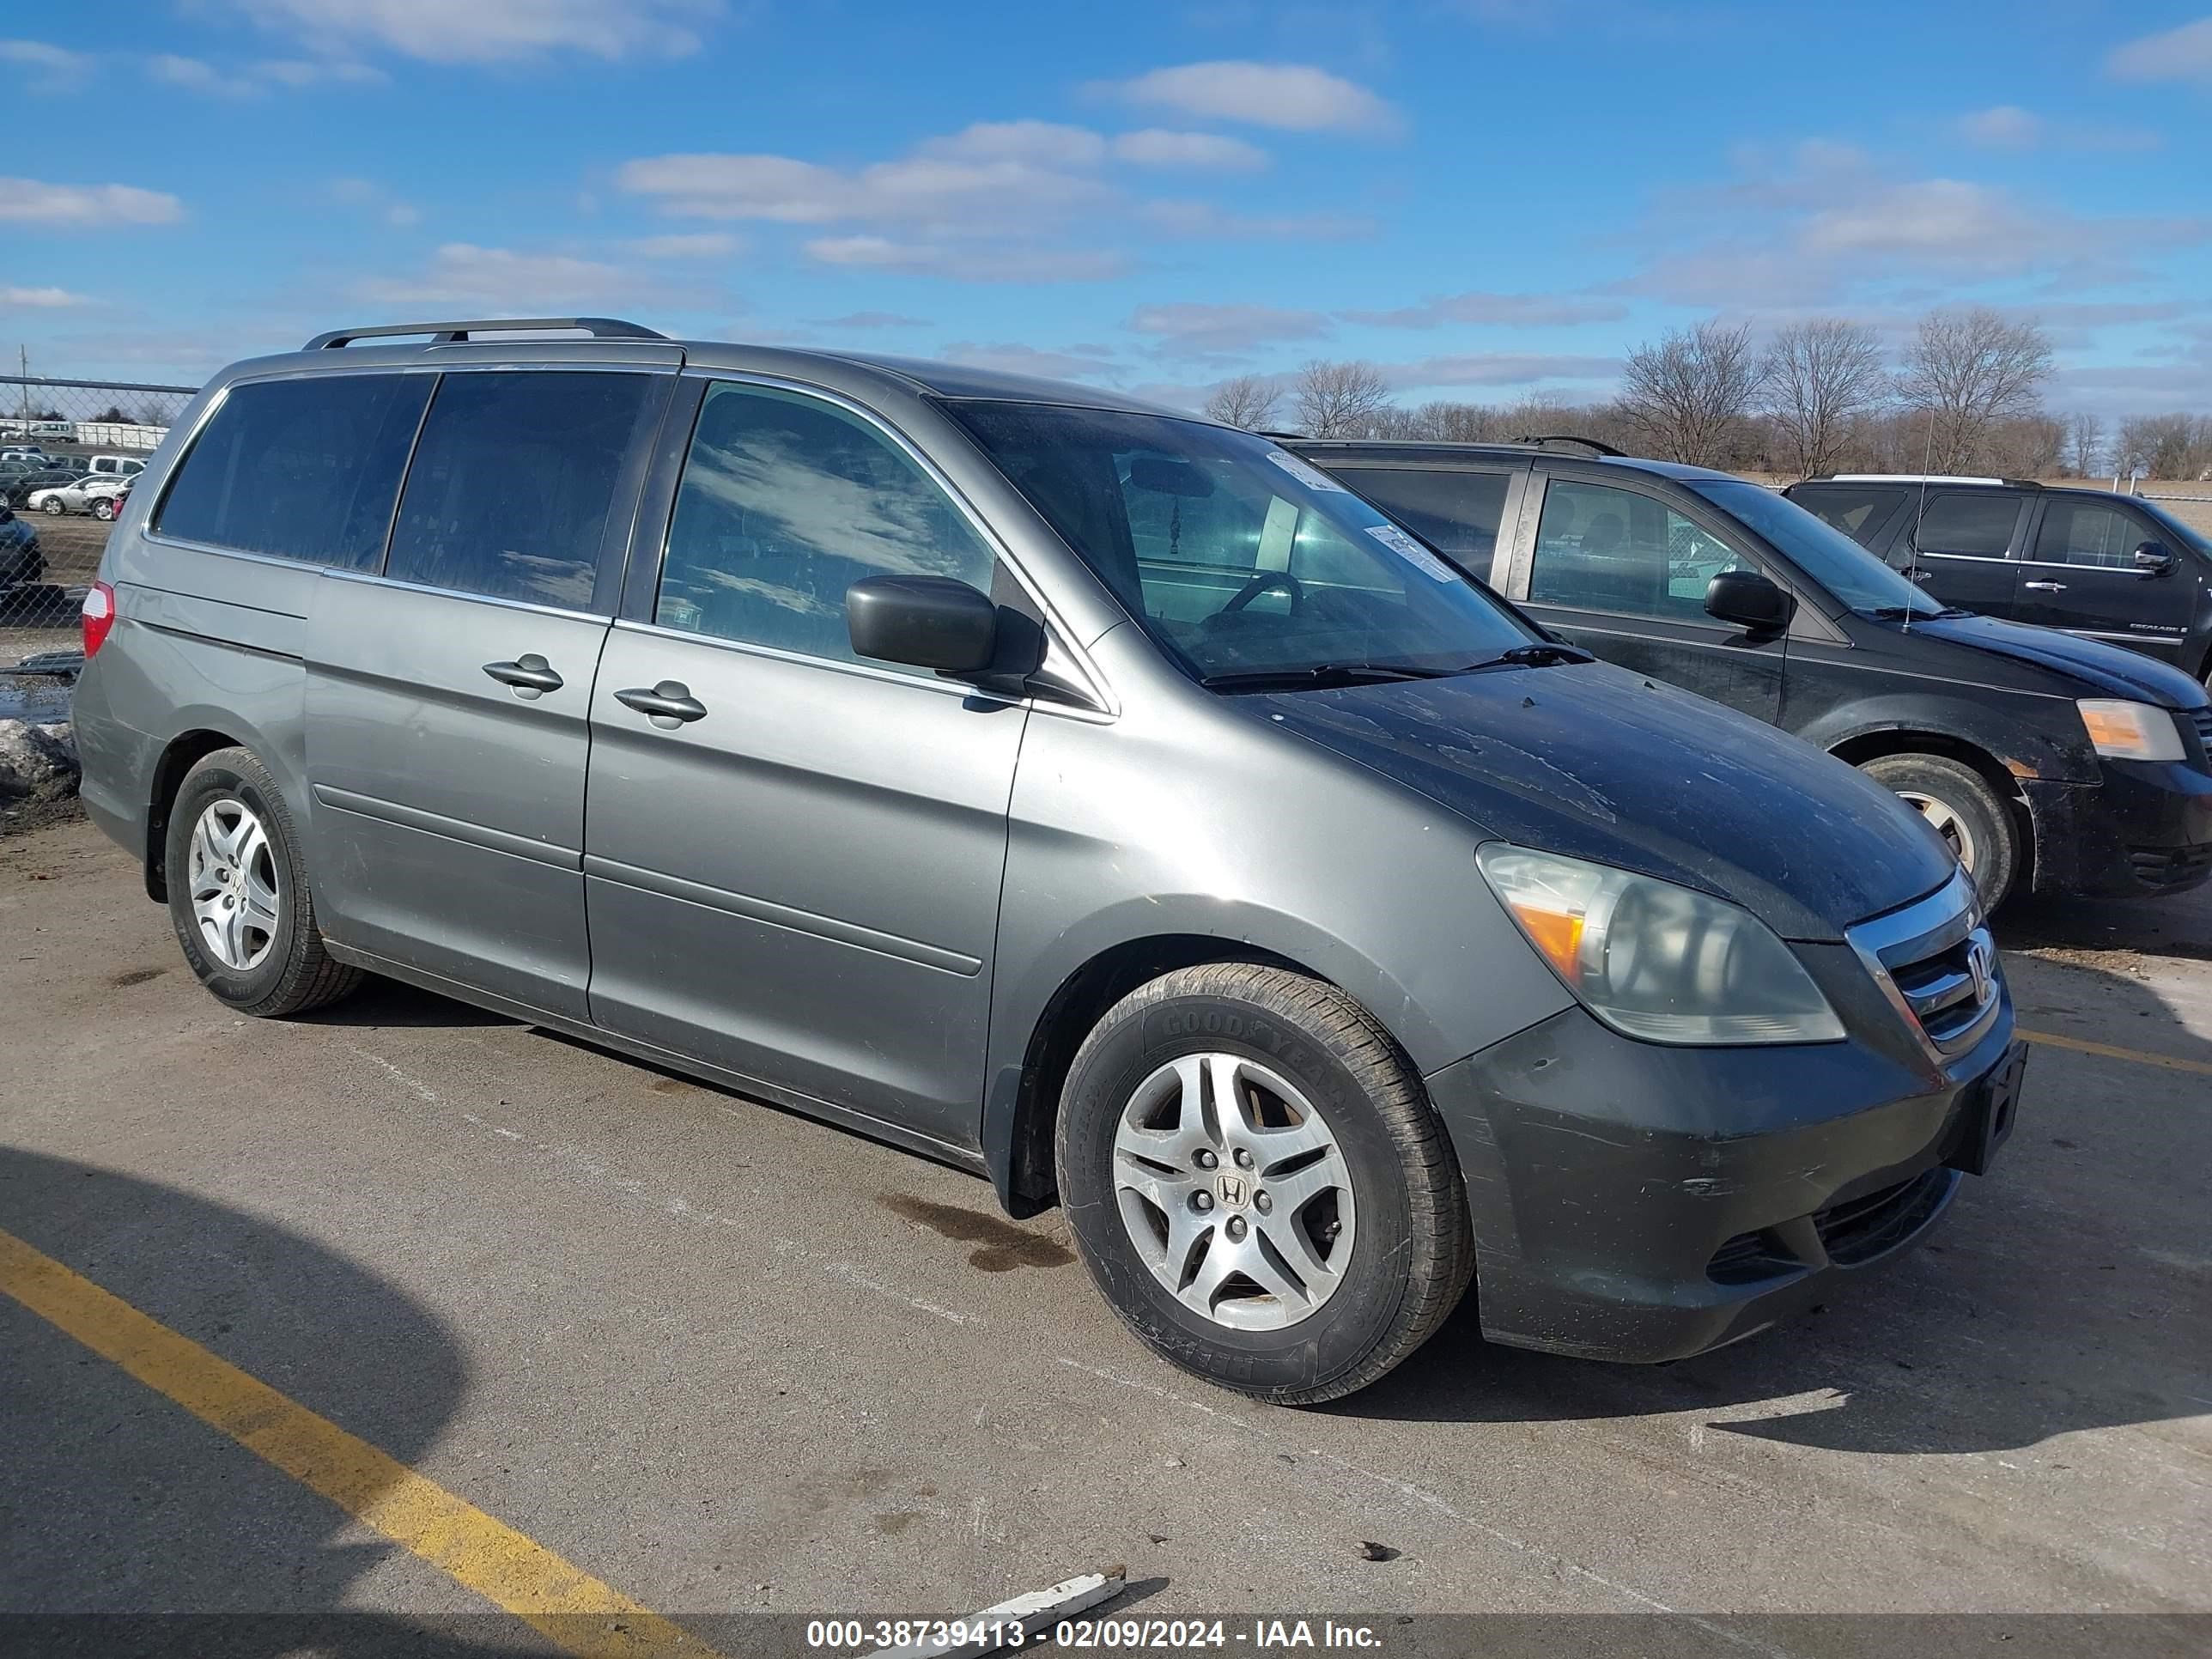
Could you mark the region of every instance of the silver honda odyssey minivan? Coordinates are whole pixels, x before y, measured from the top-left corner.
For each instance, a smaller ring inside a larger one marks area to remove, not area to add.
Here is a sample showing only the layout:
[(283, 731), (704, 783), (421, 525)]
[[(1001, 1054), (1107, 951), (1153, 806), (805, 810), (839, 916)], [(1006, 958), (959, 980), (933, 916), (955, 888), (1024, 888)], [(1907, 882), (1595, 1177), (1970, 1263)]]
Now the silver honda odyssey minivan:
[(1017, 1216), (1059, 1202), (1099, 1288), (1137, 1334), (1176, 1364), (1267, 1400), (1318, 1402), (1368, 1385), (1409, 1355), (1463, 1298), (1494, 1340), (1609, 1359), (1667, 1360), (1761, 1331), (1925, 1234), (2012, 1128), (2024, 1053), (1972, 886), (1919, 816), (1850, 768), (1762, 724), (1562, 645), (1417, 538), (1269, 440), (1091, 389), (931, 363), (684, 342), (605, 319), (354, 328), (218, 374), (182, 417), (132, 493), (84, 608), (87, 665), (75, 699), (88, 811), (135, 859), (210, 993), (249, 1015), (304, 1015), (380, 973), (674, 1068), (985, 1174)]

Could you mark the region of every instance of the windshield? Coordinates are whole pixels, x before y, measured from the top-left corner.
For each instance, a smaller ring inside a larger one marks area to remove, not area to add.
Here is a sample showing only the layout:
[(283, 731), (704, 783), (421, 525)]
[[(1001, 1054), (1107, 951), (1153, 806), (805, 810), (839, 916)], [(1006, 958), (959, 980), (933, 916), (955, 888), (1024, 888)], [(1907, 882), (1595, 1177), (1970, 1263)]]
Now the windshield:
[(2174, 514), (2156, 504), (2149, 498), (2137, 497), (2135, 503), (2144, 509), (2176, 543), (2204, 555), (2212, 556), (2212, 538), (2183, 522)]
[(974, 401), (949, 406), (997, 465), (1168, 653), (1201, 680), (1366, 668), (1450, 672), (1540, 639), (1436, 553), (1327, 477), (1263, 438), (1199, 421), (1055, 405)]
[(1850, 610), (1866, 614), (1897, 611), (1913, 617), (1934, 617), (1946, 609), (1904, 576), (1820, 518), (1771, 489), (1742, 480), (1696, 480), (1689, 487), (1759, 534)]

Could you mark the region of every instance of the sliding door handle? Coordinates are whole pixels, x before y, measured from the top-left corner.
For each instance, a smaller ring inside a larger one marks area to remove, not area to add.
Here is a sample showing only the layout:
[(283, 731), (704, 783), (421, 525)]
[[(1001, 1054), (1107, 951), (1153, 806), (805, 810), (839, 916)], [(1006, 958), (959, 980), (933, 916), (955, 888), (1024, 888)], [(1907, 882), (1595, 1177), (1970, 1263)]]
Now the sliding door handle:
[(510, 687), (526, 699), (532, 699), (543, 694), (561, 689), (565, 682), (542, 655), (529, 653), (514, 660), (483, 664), (483, 672), (489, 677)]
[(690, 696), (688, 687), (681, 682), (664, 679), (651, 689), (633, 688), (617, 690), (613, 694), (617, 700), (629, 708), (648, 716), (655, 726), (672, 731), (686, 723), (704, 718), (708, 711), (704, 706)]
[(2047, 580), (2027, 580), (2021, 585), (2026, 590), (2051, 592), (2061, 592), (2066, 591), (2067, 584)]

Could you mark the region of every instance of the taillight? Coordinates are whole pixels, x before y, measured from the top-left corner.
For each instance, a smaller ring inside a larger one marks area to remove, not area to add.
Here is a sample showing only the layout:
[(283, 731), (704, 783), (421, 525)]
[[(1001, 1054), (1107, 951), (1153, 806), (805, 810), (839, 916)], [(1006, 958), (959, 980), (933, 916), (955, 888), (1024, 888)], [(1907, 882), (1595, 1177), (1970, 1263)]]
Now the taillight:
[(113, 589), (104, 581), (95, 581), (88, 591), (82, 605), (81, 615), (83, 652), (88, 659), (97, 653), (109, 635), (117, 617)]

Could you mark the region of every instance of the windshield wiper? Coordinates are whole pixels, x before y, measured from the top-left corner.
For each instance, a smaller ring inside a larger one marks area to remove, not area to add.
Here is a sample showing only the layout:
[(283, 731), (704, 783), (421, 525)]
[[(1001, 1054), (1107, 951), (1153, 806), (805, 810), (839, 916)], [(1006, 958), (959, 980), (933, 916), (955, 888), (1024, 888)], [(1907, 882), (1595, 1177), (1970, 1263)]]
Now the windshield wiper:
[(1869, 608), (1863, 614), (1877, 620), (1927, 620), (1968, 616), (1976, 613), (1957, 607), (1944, 607), (1930, 610), (1899, 605), (1886, 605)]
[(1598, 660), (1594, 654), (1579, 647), (1556, 641), (1545, 641), (1509, 648), (1491, 659), (1469, 665), (1453, 672), (1463, 673), (1495, 666), (1511, 665), (1535, 667), (1590, 663)]
[(1361, 663), (1327, 663), (1292, 668), (1228, 671), (1201, 676), (1200, 684), (1212, 690), (1319, 689), (1436, 678), (1462, 671), (1407, 664)]

